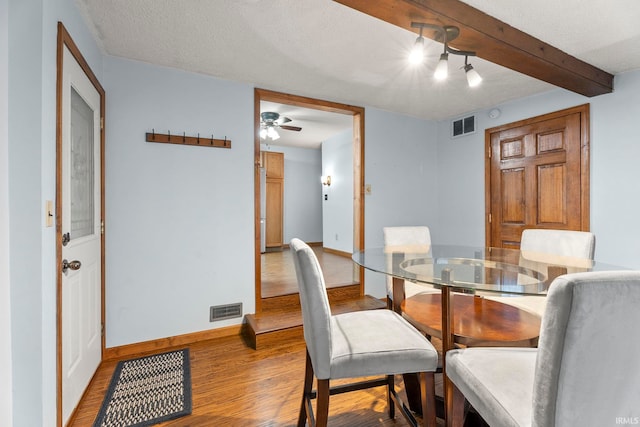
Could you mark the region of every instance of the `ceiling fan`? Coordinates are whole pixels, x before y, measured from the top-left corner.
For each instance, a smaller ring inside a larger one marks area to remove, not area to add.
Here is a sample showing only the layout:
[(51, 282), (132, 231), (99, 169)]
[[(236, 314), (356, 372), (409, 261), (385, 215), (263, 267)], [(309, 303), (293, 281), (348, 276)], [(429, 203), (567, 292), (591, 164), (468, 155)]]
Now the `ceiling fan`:
[(276, 130), (276, 128), (293, 131), (301, 131), (301, 127), (286, 125), (284, 124), (292, 121), (290, 118), (282, 116), (276, 112), (263, 112), (260, 114), (261, 118), (261, 122), (260, 124), (261, 128), (260, 135), (262, 139), (266, 139), (268, 137), (274, 140), (278, 139), (280, 137)]

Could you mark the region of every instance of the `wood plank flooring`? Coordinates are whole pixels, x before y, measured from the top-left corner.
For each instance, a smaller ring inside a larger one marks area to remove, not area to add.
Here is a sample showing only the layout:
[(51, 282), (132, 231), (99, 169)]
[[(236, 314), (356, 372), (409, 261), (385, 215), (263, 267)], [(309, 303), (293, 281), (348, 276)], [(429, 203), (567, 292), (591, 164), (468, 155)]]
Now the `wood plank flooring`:
[[(200, 342), (189, 346), (192, 378), (192, 414), (157, 425), (163, 427), (290, 427), (296, 426), (303, 384), (305, 361), (305, 345), (303, 339), (291, 340), (280, 346), (257, 351), (249, 348), (239, 335)], [(329, 427), (404, 426), (409, 425), (397, 411), (395, 419), (389, 419), (387, 411), (385, 387), (371, 389), (331, 396), (329, 410)], [(101, 365), (81, 402), (69, 427), (91, 427), (96, 417), (118, 361), (108, 361)], [(470, 411), (464, 427), (488, 427), (486, 423), (474, 413)], [(442, 395), (441, 374), (436, 374), (436, 393)], [(396, 375), (396, 384), (401, 396), (405, 399), (401, 377)], [(434, 347), (441, 348), (440, 341), (434, 338)], [(438, 427), (444, 427), (444, 421), (438, 418)]]
[[(262, 281), (261, 288), (262, 298), (298, 293), (298, 288), (295, 270), (290, 250), (285, 249), (280, 251), (261, 254)], [(358, 283), (357, 267), (351, 258), (325, 252), (322, 247), (314, 246), (312, 248), (316, 255), (323, 271), (327, 288), (336, 287)]]
[[(300, 404), (305, 362), (305, 346), (303, 340), (296, 340), (274, 348), (256, 351), (248, 347), (240, 338), (234, 336), (207, 341), (189, 346), (191, 362), (193, 410), (191, 415), (163, 423), (158, 426), (187, 427), (204, 427), (235, 426), (260, 427), (295, 426)], [(329, 425), (335, 427), (384, 426), (408, 426), (406, 422), (399, 413), (394, 420), (388, 419), (384, 386), (372, 389), (338, 395), (331, 398)], [(91, 426), (98, 412), (116, 364), (114, 360), (101, 365), (81, 404), (70, 427)], [(401, 376), (397, 382), (401, 387)]]

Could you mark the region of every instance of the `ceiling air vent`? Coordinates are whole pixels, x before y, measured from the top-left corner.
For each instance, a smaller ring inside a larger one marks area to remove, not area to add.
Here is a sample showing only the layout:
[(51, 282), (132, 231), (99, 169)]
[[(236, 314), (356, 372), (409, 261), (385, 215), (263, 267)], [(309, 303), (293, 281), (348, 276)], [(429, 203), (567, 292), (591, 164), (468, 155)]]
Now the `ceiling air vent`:
[(236, 303), (234, 304), (223, 305), (217, 306), (210, 306), (210, 322), (240, 317), (242, 316), (242, 303)]
[(451, 137), (454, 138), (473, 133), (475, 132), (476, 125), (475, 121), (475, 116), (469, 116), (463, 118), (457, 119), (452, 121), (451, 132)]

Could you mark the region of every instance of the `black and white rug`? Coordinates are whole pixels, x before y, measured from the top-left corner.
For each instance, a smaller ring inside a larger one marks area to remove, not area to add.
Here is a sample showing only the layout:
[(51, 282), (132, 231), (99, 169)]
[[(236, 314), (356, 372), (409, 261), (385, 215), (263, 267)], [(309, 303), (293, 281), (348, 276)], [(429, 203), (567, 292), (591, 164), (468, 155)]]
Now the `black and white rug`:
[(189, 349), (184, 349), (175, 351), (119, 362), (114, 373), (107, 393), (93, 427), (137, 427), (150, 426), (168, 420), (190, 414), (192, 409), (191, 392), (191, 381), (189, 357)]

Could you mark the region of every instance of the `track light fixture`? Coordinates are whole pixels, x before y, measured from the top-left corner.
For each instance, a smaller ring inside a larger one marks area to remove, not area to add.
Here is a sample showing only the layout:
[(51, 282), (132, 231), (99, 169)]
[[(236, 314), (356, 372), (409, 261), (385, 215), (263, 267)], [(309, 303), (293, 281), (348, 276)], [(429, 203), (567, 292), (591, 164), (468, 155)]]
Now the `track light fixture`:
[(449, 54), (465, 56), (465, 64), (463, 68), (466, 74), (467, 80), (470, 87), (478, 86), (483, 79), (468, 61), (468, 56), (476, 56), (476, 52), (460, 50), (450, 47), (448, 43), (459, 36), (459, 28), (454, 26), (442, 26), (424, 23), (412, 22), (410, 27), (418, 28), (420, 32), (412, 50), (410, 56), (410, 62), (417, 64), (423, 62), (424, 58), (424, 43), (423, 30), (428, 29), (435, 32), (433, 39), (443, 43), (444, 50), (440, 57), (439, 61), (434, 74), (435, 80), (443, 80), (447, 78), (448, 74), (448, 64)]

